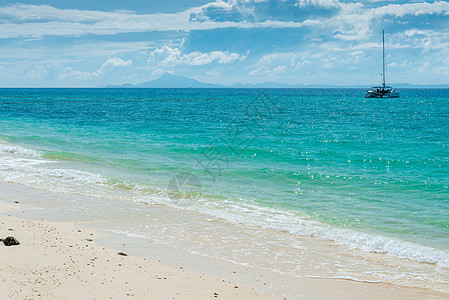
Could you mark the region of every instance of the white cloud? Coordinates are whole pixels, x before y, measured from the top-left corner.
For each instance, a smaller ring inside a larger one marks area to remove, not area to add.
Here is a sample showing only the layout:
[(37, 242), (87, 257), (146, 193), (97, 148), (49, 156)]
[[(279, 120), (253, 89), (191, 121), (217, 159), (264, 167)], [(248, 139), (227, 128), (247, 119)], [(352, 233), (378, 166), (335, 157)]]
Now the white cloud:
[(230, 21), (247, 21), (251, 22), (280, 21), (286, 22), (291, 21), (297, 22), (307, 19), (311, 16), (319, 17), (328, 15), (337, 12), (340, 7), (339, 0), (284, 0), (280, 1), (266, 0), (229, 0), (226, 2), (220, 0), (203, 5), (198, 12), (192, 13), (191, 20), (200, 22), (213, 20), (221, 22)]
[(336, 8), (340, 7), (340, 4), (338, 0), (298, 0), (298, 6), (301, 7), (309, 7), (307, 6), (319, 7), (328, 8), (326, 9)]
[(426, 54), (427, 57), (430, 51), (442, 56), (447, 55), (447, 50), (445, 50), (449, 48), (449, 33), (445, 31), (425, 30), (413, 28), (400, 33), (399, 33), (394, 36), (394, 39), (400, 41), (400, 44), (393, 44), (391, 48), (410, 48), (416, 50), (420, 50), (422, 54)]
[(433, 14), (442, 15), (449, 15), (449, 3), (444, 1), (438, 1), (433, 3), (425, 2), (412, 3), (400, 4), (391, 4), (371, 9), (369, 12), (373, 17), (383, 17), (387, 15), (390, 15), (398, 17), (402, 17), (406, 15), (416, 16), (423, 15), (435, 15)]
[(354, 57), (356, 63), (358, 63), (358, 62), (360, 58), (360, 57), (364, 56), (364, 52), (360, 50), (356, 51), (355, 51), (349, 54), (353, 57)]
[(39, 37), (51, 35), (58, 36), (78, 36), (91, 34), (102, 35), (110, 35), (129, 32), (139, 32), (189, 30), (204, 30), (222, 28), (284, 28), (315, 27), (322, 32), (326, 31), (340, 39), (347, 40), (362, 40), (367, 38), (372, 30), (372, 22), (376, 20), (383, 20), (387, 18), (400, 18), (406, 16), (439, 15), (444, 16), (449, 15), (449, 2), (444, 1), (397, 4), (388, 4), (373, 8), (367, 8), (361, 2), (349, 3), (341, 3), (337, 0), (284, 0), (280, 1), (260, 0), (230, 0), (226, 2), (219, 0), (202, 6), (193, 8), (173, 14), (140, 14), (128, 11), (114, 11), (110, 12), (89, 10), (67, 9), (61, 9), (46, 5), (37, 5), (19, 4), (0, 7), (0, 17), (4, 20), (0, 24), (0, 38), (23, 37)]
[(15, 69), (30, 68), (43, 65), (52, 67), (45, 67), (48, 71), (47, 75), (51, 76), (52, 72), (59, 72), (67, 66), (78, 66), (74, 69), (80, 69), (80, 65), (84, 65), (85, 58), (89, 59), (88, 65), (92, 66), (92, 61), (95, 60), (95, 65), (101, 66), (105, 61), (105, 57), (119, 57), (126, 56), (133, 57), (136, 61), (145, 59), (149, 47), (148, 42), (109, 42), (99, 41), (96, 43), (88, 42), (84, 43), (80, 42), (75, 44), (57, 46), (38, 43), (37, 45), (30, 43), (30, 47), (18, 47), (14, 44), (6, 45), (0, 47), (0, 62), (5, 61), (9, 67)]
[[(179, 30), (188, 27), (188, 20), (191, 10), (174, 14), (138, 14), (127, 11), (117, 11), (111, 12), (95, 11), (72, 9), (60, 9), (46, 5), (36, 5), (19, 4), (5, 7), (0, 7), (0, 14), (6, 22), (0, 23), (0, 38), (21, 36), (38, 37), (49, 35), (62, 36), (76, 36), (90, 34), (106, 35), (128, 32), (159, 31), (164, 30)], [(21, 22), (16, 22), (17, 18)]]
[[(326, 26), (334, 29), (336, 33), (334, 37), (344, 40), (362, 40), (366, 39), (371, 35), (373, 25), (377, 22), (391, 22), (400, 23), (400, 19), (407, 16), (418, 20), (417, 17), (425, 15), (430, 16), (445, 16), (449, 15), (449, 2), (445, 1), (438, 1), (436, 2), (424, 2), (397, 4), (388, 4), (373, 8), (366, 8), (361, 2), (353, 3), (345, 3), (340, 5), (342, 9), (340, 13), (326, 20)], [(402, 24), (402, 28), (406, 28), (413, 25), (413, 23), (409, 24), (410, 20)]]
[(125, 61), (119, 58), (115, 57), (114, 58), (110, 58), (103, 63), (100, 68), (92, 72), (83, 72), (76, 70), (75, 71), (72, 67), (68, 67), (64, 69), (63, 73), (59, 75), (59, 79), (72, 78), (87, 79), (97, 77), (104, 74), (108, 68), (123, 67), (129, 66), (133, 63), (130, 59)]
[(116, 12), (89, 11), (85, 10), (71, 9), (60, 9), (47, 5), (38, 5), (20, 4), (21, 3), (4, 7), (0, 7), (0, 15), (13, 17), (25, 21), (25, 20), (32, 21), (46, 21), (51, 20), (55, 21), (76, 22), (93, 22), (102, 20), (102, 19), (114, 17), (118, 19), (129, 12), (122, 11)]
[(308, 55), (305, 53), (288, 52), (284, 53), (274, 53), (263, 56), (256, 64), (254, 69), (248, 73), (253, 76), (261, 75), (275, 75), (296, 69), (296, 70), (307, 64), (308, 64), (309, 60), (307, 58)]
[(46, 5), (36, 5), (19, 4), (0, 8), (0, 16), (4, 17), (0, 27), (0, 38), (28, 37), (37, 38), (45, 36), (79, 36), (91, 34), (100, 35), (111, 35), (120, 33), (135, 32), (169, 31), (184, 30), (205, 30), (221, 28), (245, 28), (294, 27), (310, 26), (315, 23), (308, 20), (304, 22), (287, 22), (267, 20), (263, 22), (252, 22), (247, 20), (218, 22), (212, 21), (198, 22), (190, 20), (190, 16), (201, 12), (201, 7), (193, 8), (174, 14), (139, 14), (127, 11), (118, 11), (110, 12), (69, 9), (60, 9)]
[(337, 73), (343, 73), (347, 71), (349, 67), (357, 68), (362, 60), (366, 59), (364, 51), (360, 50), (351, 50), (352, 46), (345, 49), (335, 49), (332, 43), (323, 43), (316, 45), (311, 45), (308, 50), (299, 52), (280, 52), (268, 54), (261, 57), (248, 74), (254, 76), (259, 76), (287, 74), (299, 76), (314, 76), (321, 73), (326, 69), (331, 69)]
[(99, 70), (101, 71), (105, 69), (106, 67), (111, 66), (115, 67), (120, 66), (128, 66), (132, 64), (132, 61), (130, 60), (125, 61), (119, 58), (118, 58), (114, 57), (116, 58), (111, 58), (106, 61), (100, 68)]
[(204, 53), (199, 51), (195, 51), (187, 54), (181, 52), (180, 48), (172, 48), (168, 46), (163, 46), (152, 51), (149, 55), (147, 62), (151, 65), (173, 66), (180, 65), (185, 65), (196, 66), (209, 64), (213, 62), (216, 62), (220, 64), (227, 64), (235, 62), (244, 60), (246, 57), (236, 53), (230, 53), (227, 51), (213, 51), (208, 53)]

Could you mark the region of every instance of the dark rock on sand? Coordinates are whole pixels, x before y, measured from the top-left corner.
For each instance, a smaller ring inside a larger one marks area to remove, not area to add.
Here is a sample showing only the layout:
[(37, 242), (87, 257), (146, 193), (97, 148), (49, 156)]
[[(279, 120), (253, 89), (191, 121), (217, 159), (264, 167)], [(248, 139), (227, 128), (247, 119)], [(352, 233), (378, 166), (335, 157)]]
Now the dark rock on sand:
[(3, 241), (4, 245), (7, 246), (11, 246), (18, 245), (20, 244), (18, 240), (15, 237), (9, 236), (4, 239), (0, 239), (0, 241)]

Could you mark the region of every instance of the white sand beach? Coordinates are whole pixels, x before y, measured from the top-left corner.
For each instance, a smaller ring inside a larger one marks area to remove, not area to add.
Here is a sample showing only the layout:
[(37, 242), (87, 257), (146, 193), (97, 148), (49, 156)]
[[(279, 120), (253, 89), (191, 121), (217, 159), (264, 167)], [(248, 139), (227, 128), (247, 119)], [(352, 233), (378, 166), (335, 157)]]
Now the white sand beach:
[[(396, 286), (390, 284), (358, 282), (349, 280), (310, 278), (293, 278), (258, 268), (252, 268), (200, 256), (163, 246), (153, 245), (149, 248), (137, 238), (108, 235), (100, 231), (71, 222), (54, 222), (42, 219), (28, 219), (9, 216), (8, 211), (20, 214), (32, 200), (33, 194), (41, 196), (47, 192), (17, 184), (1, 182), (4, 192), (1, 196), (0, 237), (13, 236), (19, 240), (20, 245), (7, 247), (0, 244), (0, 282), (0, 293), (10, 299), (194, 299), (378, 299), (382, 298), (395, 299), (448, 299), (447, 295), (428, 290)], [(120, 255), (119, 251), (128, 255)], [(187, 262), (180, 266), (181, 261)]]

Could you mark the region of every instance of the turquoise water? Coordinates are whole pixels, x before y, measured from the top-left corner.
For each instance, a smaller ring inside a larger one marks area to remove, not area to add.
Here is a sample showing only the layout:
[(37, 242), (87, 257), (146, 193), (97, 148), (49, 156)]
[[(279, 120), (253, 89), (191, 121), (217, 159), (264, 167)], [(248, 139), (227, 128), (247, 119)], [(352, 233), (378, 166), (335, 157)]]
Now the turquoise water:
[(82, 193), (111, 199), (111, 205), (116, 201), (131, 201), (170, 205), (208, 213), (235, 222), (261, 226), (299, 235), (314, 236), (333, 240), (368, 251), (384, 253), (449, 267), (449, 90), (402, 90), (400, 99), (363, 99), (364, 90), (353, 89), (136, 89), (0, 89), (0, 178), (38, 187), (74, 193)]

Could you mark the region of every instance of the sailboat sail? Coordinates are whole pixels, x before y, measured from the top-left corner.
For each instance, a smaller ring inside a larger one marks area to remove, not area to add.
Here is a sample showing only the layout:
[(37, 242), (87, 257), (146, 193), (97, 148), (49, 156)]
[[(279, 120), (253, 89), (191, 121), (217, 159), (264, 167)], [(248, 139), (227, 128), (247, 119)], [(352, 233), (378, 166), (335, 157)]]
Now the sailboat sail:
[(366, 92), (365, 98), (398, 98), (399, 96), (399, 92), (393, 88), (389, 86), (386, 85), (385, 72), (385, 47), (384, 30), (382, 33), (382, 86), (375, 86), (371, 88), (372, 89)]

